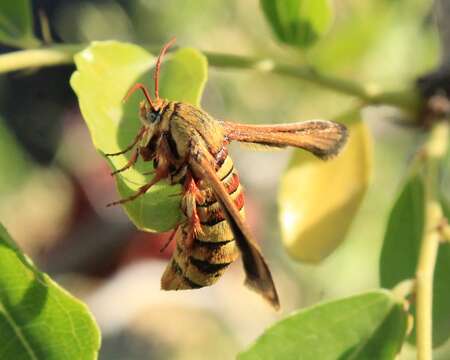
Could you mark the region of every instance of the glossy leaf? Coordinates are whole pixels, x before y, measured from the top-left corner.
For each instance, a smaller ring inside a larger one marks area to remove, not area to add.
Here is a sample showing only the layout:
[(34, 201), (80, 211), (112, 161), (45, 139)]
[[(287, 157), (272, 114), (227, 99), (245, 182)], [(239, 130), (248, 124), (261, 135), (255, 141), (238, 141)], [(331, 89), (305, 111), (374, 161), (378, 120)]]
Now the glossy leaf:
[(18, 47), (35, 47), (39, 45), (40, 41), (33, 36), (33, 26), (31, 6), (31, 2), (28, 0), (16, 0), (14, 1), (0, 1), (0, 43), (11, 46)]
[[(380, 281), (382, 287), (392, 288), (405, 279), (414, 278), (418, 261), (420, 248), (424, 230), (425, 216), (425, 193), (423, 180), (420, 174), (416, 173), (409, 177), (398, 197), (390, 214), (380, 259)], [(447, 340), (450, 336), (450, 283), (448, 279), (450, 272), (450, 244), (442, 244), (439, 249), (434, 278), (433, 311), (433, 345), (438, 346)], [(414, 341), (414, 331), (410, 341)]]
[(372, 160), (371, 141), (366, 124), (352, 117), (344, 120), (349, 128), (349, 140), (342, 152), (335, 158), (327, 161), (323, 161), (301, 150), (295, 151), (286, 172), (282, 177), (279, 197), (280, 219), (283, 242), (290, 255), (296, 259), (309, 262), (318, 262), (327, 256), (343, 241), (367, 189), (370, 177)]
[[(118, 152), (132, 142), (140, 125), (138, 117), (138, 104), (142, 97), (141, 93), (136, 93), (124, 104), (122, 100), (127, 91), (137, 82), (152, 85), (152, 76), (154, 57), (136, 45), (107, 41), (93, 44), (75, 56), (76, 70), (71, 79), (71, 84), (78, 97), (81, 111), (90, 131), (94, 145), (101, 154)], [(207, 63), (205, 57), (194, 49), (181, 49), (166, 59), (161, 68), (160, 92), (163, 97), (173, 100), (179, 100), (198, 105), (207, 78)], [(123, 206), (130, 218), (139, 228), (150, 231), (165, 231), (171, 229), (180, 219), (179, 199), (180, 188), (161, 182), (153, 187), (143, 196)], [(153, 170), (152, 163), (140, 160), (136, 166), (116, 176), (117, 185), (121, 199), (130, 195), (149, 180), (152, 176), (142, 174)], [(131, 154), (107, 158), (113, 170), (124, 166)]]
[(96, 359), (100, 343), (100, 335), (96, 324), (86, 306), (60, 287), (44, 273), (38, 271), (27, 257), (23, 255), (9, 236), (4, 228), (0, 224), (0, 352), (0, 358), (5, 359), (46, 359), (51, 360)]
[(312, 45), (330, 26), (332, 19), (332, 8), (329, 0), (261, 0), (260, 3), (262, 9), (274, 32), (279, 40), (287, 44), (302, 48)]
[(424, 223), (425, 219), (425, 197), (423, 180), (419, 174), (415, 174), (407, 182), (403, 188), (390, 214), (386, 230), (380, 261), (380, 280), (383, 287), (391, 288), (395, 286), (403, 280), (414, 277), (414, 273), (418, 258), (421, 240), (423, 236)]
[(318, 305), (300, 311), (279, 322), (270, 328), (246, 351), (240, 354), (239, 360), (294, 359), (310, 360), (355, 359), (376, 359), (381, 360), (394, 359), (401, 347), (405, 336), (407, 325), (407, 316), (402, 304), (396, 301), (389, 291), (378, 290)]

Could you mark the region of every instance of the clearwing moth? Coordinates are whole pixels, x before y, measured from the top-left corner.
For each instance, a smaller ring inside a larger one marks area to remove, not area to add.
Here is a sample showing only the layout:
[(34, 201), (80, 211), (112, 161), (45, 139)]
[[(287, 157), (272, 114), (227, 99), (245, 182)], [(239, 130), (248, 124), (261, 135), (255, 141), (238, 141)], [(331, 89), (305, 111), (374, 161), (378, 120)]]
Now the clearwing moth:
[(175, 228), (170, 240), (176, 240), (176, 248), (161, 280), (161, 287), (165, 290), (195, 289), (214, 284), (233, 261), (241, 254), (246, 277), (246, 285), (260, 294), (275, 308), (279, 308), (279, 298), (268, 266), (244, 219), (244, 198), (237, 171), (226, 147), (231, 141), (235, 141), (277, 148), (291, 146), (303, 149), (322, 159), (327, 159), (337, 154), (346, 142), (347, 130), (345, 126), (331, 121), (315, 120), (279, 125), (249, 125), (217, 120), (201, 109), (186, 103), (159, 98), (159, 76), (162, 58), (175, 39), (171, 39), (163, 48), (157, 60), (154, 73), (155, 91), (153, 100), (144, 84), (138, 83), (131, 88), (124, 100), (140, 89), (146, 99), (140, 103), (139, 116), (142, 125), (133, 142), (122, 151), (105, 155), (114, 156), (133, 151), (128, 164), (112, 173), (116, 174), (133, 166), (140, 157), (144, 161), (153, 161), (154, 177), (131, 196), (112, 203), (107, 206), (121, 204), (133, 200), (144, 194), (152, 186), (162, 180), (182, 185), (181, 210), (185, 216), (183, 221)]

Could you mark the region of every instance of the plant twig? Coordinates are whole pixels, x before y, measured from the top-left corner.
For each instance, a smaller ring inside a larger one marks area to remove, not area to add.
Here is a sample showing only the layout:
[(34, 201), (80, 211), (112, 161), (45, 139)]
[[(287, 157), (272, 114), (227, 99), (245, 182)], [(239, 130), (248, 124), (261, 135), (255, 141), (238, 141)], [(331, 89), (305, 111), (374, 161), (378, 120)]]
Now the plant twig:
[(417, 336), (416, 340), (417, 348), (417, 360), (432, 360), (432, 321), (433, 287), (433, 279), (440, 239), (441, 235), (439, 229), (442, 223), (443, 215), (442, 209), (438, 198), (438, 182), (440, 161), (445, 155), (448, 144), (449, 123), (443, 122), (434, 124), (429, 139), (425, 147), (425, 176), (426, 210), (425, 228), (420, 250), (418, 263), (416, 271), (416, 322)]
[(422, 242), (416, 274), (416, 324), (417, 334), (416, 338), (417, 350), (417, 360), (432, 360), (432, 312), (433, 290), (433, 280), (434, 272), (439, 246), (439, 235), (436, 229), (430, 229), (428, 224), (434, 223), (438, 213), (438, 207), (436, 203), (430, 203), (427, 208), (427, 228), (424, 236)]
[(20, 70), (32, 68), (45, 67), (69, 64), (73, 63), (73, 56), (79, 51), (83, 49), (83, 45), (55, 45), (50, 47), (35, 49), (20, 50), (4, 54), (0, 56), (0, 74)]
[(271, 73), (293, 77), (316, 84), (323, 87), (337, 92), (356, 97), (369, 104), (387, 104), (395, 106), (411, 111), (416, 111), (421, 107), (420, 95), (413, 89), (408, 89), (403, 91), (393, 92), (382, 92), (375, 86), (366, 86), (347, 79), (339, 78), (322, 73), (310, 66), (297, 66), (279, 63), (271, 59), (268, 59), (218, 53), (204, 52), (210, 65), (217, 67), (228, 68), (253, 69), (262, 72)]
[[(272, 59), (210, 52), (203, 52), (211, 66), (220, 68), (251, 69), (261, 72), (289, 76), (313, 83), (331, 90), (358, 98), (368, 104), (384, 104), (396, 106), (406, 110), (415, 112), (421, 105), (420, 97), (414, 88), (396, 92), (385, 92), (377, 90), (375, 86), (366, 86), (350, 80), (334, 77), (320, 72), (310, 66), (298, 66), (279, 63)], [(0, 74), (8, 72), (32, 68), (54, 66), (73, 63), (73, 55), (88, 45), (85, 44), (54, 44), (50, 46), (37, 49), (22, 50), (0, 55)], [(154, 53), (158, 53), (160, 49), (153, 46), (143, 46)]]

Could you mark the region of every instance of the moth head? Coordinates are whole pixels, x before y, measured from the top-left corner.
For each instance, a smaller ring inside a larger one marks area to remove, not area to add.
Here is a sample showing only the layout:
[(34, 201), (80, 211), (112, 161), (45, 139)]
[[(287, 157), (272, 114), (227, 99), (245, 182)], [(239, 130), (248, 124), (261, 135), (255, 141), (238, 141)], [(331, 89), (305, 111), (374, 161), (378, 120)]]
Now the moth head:
[(160, 124), (163, 106), (162, 102), (161, 105), (162, 106), (154, 107), (145, 101), (142, 101), (140, 104), (139, 118), (140, 118), (142, 124), (148, 127), (154, 127)]
[(142, 123), (147, 126), (153, 126), (158, 123), (161, 117), (161, 112), (166, 102), (159, 97), (159, 78), (161, 63), (163, 57), (167, 51), (170, 46), (175, 42), (175, 38), (172, 38), (163, 48), (160, 53), (157, 59), (155, 66), (155, 70), (153, 74), (154, 84), (155, 87), (154, 98), (151, 97), (147, 89), (143, 84), (139, 83), (135, 84), (128, 92), (122, 101), (126, 101), (136, 90), (140, 90), (144, 93), (145, 101), (140, 102), (140, 107), (139, 116)]

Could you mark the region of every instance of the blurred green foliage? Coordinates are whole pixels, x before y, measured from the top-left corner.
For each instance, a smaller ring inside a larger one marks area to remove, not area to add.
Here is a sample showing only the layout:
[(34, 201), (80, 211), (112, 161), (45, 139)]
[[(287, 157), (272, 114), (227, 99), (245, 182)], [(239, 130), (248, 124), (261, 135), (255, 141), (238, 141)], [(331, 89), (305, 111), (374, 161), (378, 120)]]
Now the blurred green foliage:
[[(331, 161), (324, 162), (301, 150), (295, 150), (281, 180), (278, 202), (279, 210), (279, 216), (284, 245), (291, 256), (297, 260), (315, 263), (322, 261), (336, 249), (344, 239), (361, 204), (370, 182), (372, 167), (372, 141), (367, 127), (360, 119), (359, 111), (355, 110), (339, 117), (338, 121), (347, 125), (350, 136), (348, 143), (338, 157)], [(327, 201), (318, 201), (325, 198)]]
[[(408, 178), (400, 195), (394, 205), (389, 218), (380, 259), (380, 282), (382, 287), (393, 288), (403, 280), (414, 278), (421, 248), (422, 238), (426, 232), (425, 223), (426, 208), (425, 187), (423, 176), (417, 168)], [(448, 279), (450, 272), (450, 244), (441, 244), (435, 267), (433, 305), (433, 342), (436, 347), (443, 344), (450, 337), (450, 324), (448, 320), (450, 312), (450, 283)], [(415, 331), (411, 339), (415, 342)], [(415, 311), (414, 305), (412, 311)]]
[(2, 2), (0, 9), (0, 43), (9, 45), (10, 46), (27, 48), (40, 46), (40, 42), (34, 35), (32, 16), (31, 4), (29, 0), (18, 0), (13, 2), (7, 1)]
[[(0, 168), (8, 171), (8, 176), (4, 176), (0, 182), (0, 192), (4, 197), (9, 193), (13, 192), (16, 188), (21, 186), (32, 168), (32, 164), (27, 158), (23, 150), (5, 125), (2, 119), (0, 119)], [(10, 165), (14, 163), (14, 167)]]
[(243, 360), (260, 359), (294, 359), (300, 357), (305, 360), (326, 359), (373, 359), (382, 360), (395, 358), (401, 347), (407, 330), (407, 314), (400, 303), (388, 291), (374, 291), (330, 302), (316, 306), (289, 316), (272, 327), (252, 345), (248, 351), (241, 353), (238, 358)]
[(330, 26), (333, 14), (330, 1), (326, 0), (261, 0), (260, 3), (266, 17), (279, 40), (288, 44), (302, 48), (310, 46), (316, 42), (319, 38)]
[(2, 225), (0, 225), (0, 268), (1, 272), (0, 283), (0, 329), (1, 333), (0, 346), (1, 356), (6, 359), (37, 359), (42, 358), (49, 359), (96, 359), (100, 345), (100, 335), (96, 324), (86, 306), (59, 286), (45, 274), (37, 270), (29, 259), (24, 256), (14, 243)]

